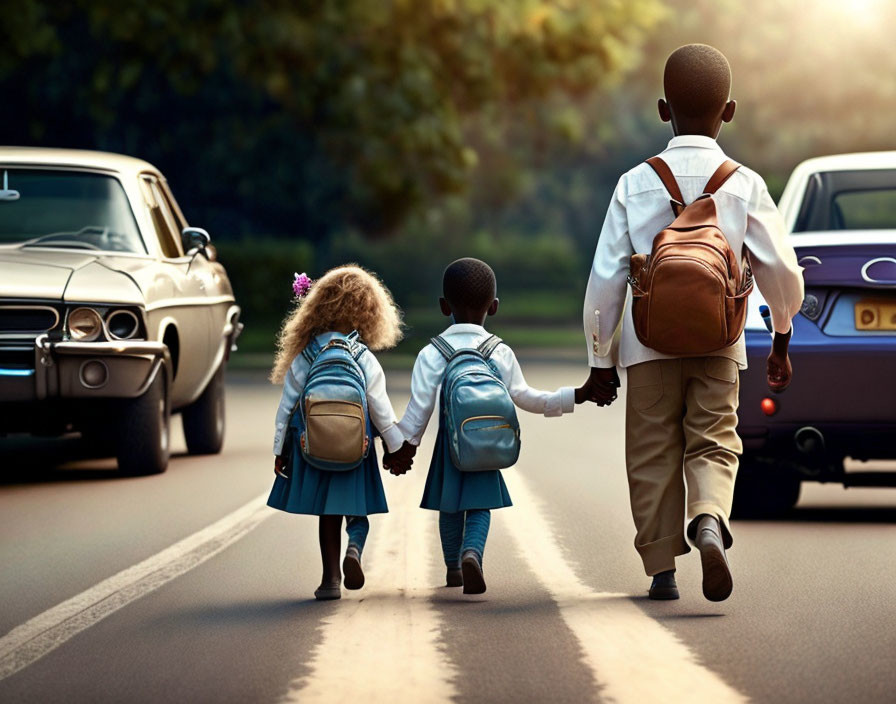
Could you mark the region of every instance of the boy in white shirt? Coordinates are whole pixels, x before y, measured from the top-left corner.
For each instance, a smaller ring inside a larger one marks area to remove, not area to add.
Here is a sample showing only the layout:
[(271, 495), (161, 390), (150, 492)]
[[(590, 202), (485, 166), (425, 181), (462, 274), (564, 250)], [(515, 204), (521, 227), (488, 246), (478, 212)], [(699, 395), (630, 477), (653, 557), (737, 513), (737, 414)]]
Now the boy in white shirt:
[[(678, 599), (674, 557), (691, 551), (684, 537), (690, 538), (701, 552), (704, 596), (721, 602), (731, 594), (732, 579), (724, 550), (733, 544), (728, 522), (742, 442), (736, 432), (739, 379), (738, 370), (747, 367), (743, 336), (732, 345), (702, 357), (670, 357), (640, 344), (630, 313), (625, 314), (629, 265), (632, 254), (650, 252), (654, 237), (674, 220), (676, 213), (670, 210), (670, 195), (651, 166), (643, 162), (622, 176), (612, 197), (595, 254), (584, 305), (584, 322), (592, 371), (586, 389), (589, 399), (606, 406), (616, 398), (616, 364), (627, 368), (626, 457), (632, 511), (636, 527), (635, 546), (652, 581), (649, 596), (654, 599)], [(714, 194), (720, 228), (734, 253), (748, 252), (755, 279), (770, 308), (775, 334), (768, 366), (768, 382), (773, 391), (781, 391), (790, 383), (791, 371), (787, 352), (792, 320), (803, 301), (803, 280), (783, 222), (760, 176), (741, 166)], [(664, 75), (665, 98), (658, 105), (661, 120), (672, 123), (674, 137), (660, 156), (673, 173), (687, 205), (701, 195), (710, 176), (727, 158), (715, 140), (723, 123), (733, 119), (736, 103), (729, 99), (731, 76), (726, 57), (710, 46), (694, 44), (678, 48), (667, 60)]]

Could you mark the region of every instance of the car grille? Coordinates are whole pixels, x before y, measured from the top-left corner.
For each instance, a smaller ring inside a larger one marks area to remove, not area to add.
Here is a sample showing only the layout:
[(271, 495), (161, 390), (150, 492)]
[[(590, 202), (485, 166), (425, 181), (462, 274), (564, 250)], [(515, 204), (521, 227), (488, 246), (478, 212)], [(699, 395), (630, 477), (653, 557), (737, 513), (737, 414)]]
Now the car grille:
[(0, 346), (0, 369), (5, 370), (33, 370), (35, 366), (35, 356), (34, 347), (16, 346)]
[(0, 306), (0, 333), (8, 333), (37, 334), (51, 330), (60, 322), (60, 316), (56, 309), (48, 306)]

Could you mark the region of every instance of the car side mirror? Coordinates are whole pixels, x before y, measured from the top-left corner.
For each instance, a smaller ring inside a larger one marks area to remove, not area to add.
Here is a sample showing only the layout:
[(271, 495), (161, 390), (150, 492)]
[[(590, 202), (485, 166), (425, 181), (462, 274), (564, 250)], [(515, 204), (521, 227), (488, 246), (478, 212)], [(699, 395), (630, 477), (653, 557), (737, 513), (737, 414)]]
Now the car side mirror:
[(194, 250), (197, 252), (204, 252), (210, 243), (210, 236), (206, 230), (196, 227), (187, 227), (182, 230), (182, 241), (185, 252), (189, 253)]

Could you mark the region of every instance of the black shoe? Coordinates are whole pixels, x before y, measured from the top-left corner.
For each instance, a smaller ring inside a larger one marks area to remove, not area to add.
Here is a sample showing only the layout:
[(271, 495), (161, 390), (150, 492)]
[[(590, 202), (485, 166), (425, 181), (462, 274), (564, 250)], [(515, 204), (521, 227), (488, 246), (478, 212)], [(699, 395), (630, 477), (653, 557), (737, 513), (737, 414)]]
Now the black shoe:
[(317, 600), (335, 600), (341, 598), (341, 591), (339, 581), (327, 582), (323, 583), (315, 590), (314, 595)]
[(703, 593), (706, 599), (716, 602), (723, 601), (729, 597), (733, 588), (733, 582), (725, 551), (719, 520), (713, 516), (705, 515), (699, 521), (696, 532), (695, 543), (700, 552), (703, 574)]
[(653, 600), (676, 600), (680, 598), (675, 577), (675, 570), (671, 569), (654, 575), (648, 594), (649, 598)]
[(459, 566), (455, 568), (447, 568), (446, 575), (446, 587), (461, 587), (464, 583), (462, 570)]
[(486, 586), (484, 578), (480, 559), (476, 552), (472, 550), (467, 550), (462, 554), (461, 566), (464, 594), (483, 594), (486, 590)]
[(365, 577), (361, 566), (359, 549), (354, 545), (348, 545), (342, 567), (344, 575), (344, 585), (346, 589), (353, 590), (361, 589), (364, 585), (365, 581)]

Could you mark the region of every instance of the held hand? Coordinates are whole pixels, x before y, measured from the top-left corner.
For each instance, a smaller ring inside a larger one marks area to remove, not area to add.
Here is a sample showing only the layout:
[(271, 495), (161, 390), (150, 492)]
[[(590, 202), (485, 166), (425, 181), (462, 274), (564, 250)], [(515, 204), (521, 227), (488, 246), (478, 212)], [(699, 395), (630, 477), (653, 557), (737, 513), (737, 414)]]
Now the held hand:
[(617, 391), (621, 384), (615, 367), (608, 368), (592, 368), (588, 380), (576, 393), (576, 402), (580, 403), (579, 399), (592, 401), (601, 406), (607, 406), (617, 399)]
[(401, 447), (393, 453), (386, 453), (383, 458), (384, 467), (388, 469), (393, 475), (398, 476), (407, 473), (411, 468), (413, 463), (413, 459), (418, 448), (405, 440)]
[(277, 455), (279, 456), (275, 456), (274, 469), (276, 475), (285, 478), (289, 478), (289, 475), (285, 471), (285, 461), (283, 456)]
[(781, 393), (791, 384), (793, 372), (788, 353), (789, 343), (792, 331), (785, 334), (775, 333), (772, 349), (767, 362), (767, 382), (770, 390), (775, 393)]

